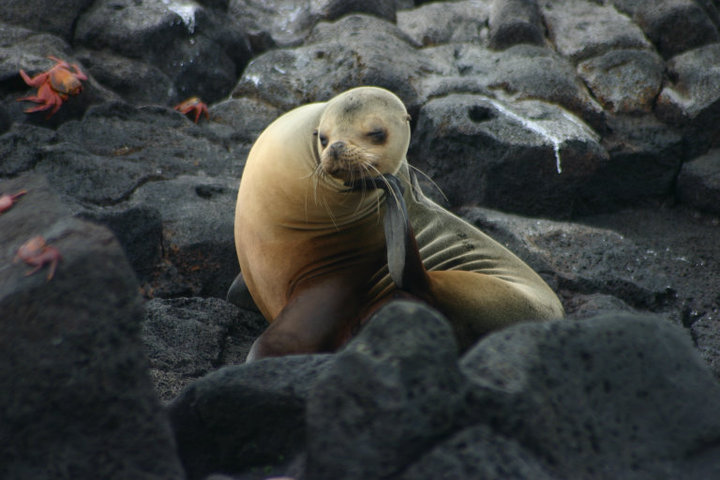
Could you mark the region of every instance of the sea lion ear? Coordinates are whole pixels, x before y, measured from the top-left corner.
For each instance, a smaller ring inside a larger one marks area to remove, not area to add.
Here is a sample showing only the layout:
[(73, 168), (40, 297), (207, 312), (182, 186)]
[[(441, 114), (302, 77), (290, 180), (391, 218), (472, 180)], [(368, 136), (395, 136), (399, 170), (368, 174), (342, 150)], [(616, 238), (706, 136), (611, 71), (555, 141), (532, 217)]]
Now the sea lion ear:
[(406, 121), (410, 122), (411, 120), (411, 116), (410, 114), (406, 114), (405, 119)]
[(315, 129), (313, 131), (313, 136), (317, 137), (318, 133), (318, 131), (319, 130)]

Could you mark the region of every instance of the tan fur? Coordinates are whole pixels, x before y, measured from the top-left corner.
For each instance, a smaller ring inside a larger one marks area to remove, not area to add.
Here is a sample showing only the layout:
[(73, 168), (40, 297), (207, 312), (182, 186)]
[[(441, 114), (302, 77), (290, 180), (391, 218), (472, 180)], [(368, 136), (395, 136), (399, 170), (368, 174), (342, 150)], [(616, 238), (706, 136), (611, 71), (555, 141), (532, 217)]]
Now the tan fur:
[[(344, 93), (327, 102), (302, 106), (278, 118), (260, 136), (249, 154), (239, 189), (235, 220), (235, 242), (240, 265), (248, 289), (263, 315), (272, 323), (289, 304), (303, 304), (303, 290), (317, 292), (317, 286), (327, 283), (330, 297), (338, 290), (353, 292), (347, 298), (354, 317), (365, 314), (397, 290), (387, 272), (381, 191), (349, 192), (343, 183), (364, 176), (394, 173), (406, 184), (404, 196), (425, 268), (429, 271), (432, 304), (450, 317), (462, 346), (468, 346), (482, 333), (522, 320), (540, 320), (560, 317), (564, 314), (559, 300), (541, 278), (513, 254), (486, 235), (427, 199), (417, 187), (413, 187), (405, 157), (410, 138), (409, 117), (401, 101), (390, 92), (373, 87), (361, 87)], [(306, 294), (314, 302), (320, 302), (316, 297)]]

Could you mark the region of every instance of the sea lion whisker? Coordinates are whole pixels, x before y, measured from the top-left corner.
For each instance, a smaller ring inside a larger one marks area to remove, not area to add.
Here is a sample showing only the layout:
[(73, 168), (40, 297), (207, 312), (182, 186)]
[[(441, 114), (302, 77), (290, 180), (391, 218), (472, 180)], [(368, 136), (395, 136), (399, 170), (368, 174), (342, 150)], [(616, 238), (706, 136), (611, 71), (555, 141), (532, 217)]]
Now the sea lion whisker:
[[(377, 216), (378, 222), (382, 219), (381, 214), (381, 202), (382, 196), (377, 194), (375, 203), (376, 207)], [(366, 174), (366, 178), (372, 176), (373, 170), (382, 176), (377, 168), (373, 164), (364, 165)], [(365, 181), (362, 184), (363, 191), (367, 189), (368, 185)]]
[(422, 170), (415, 166), (411, 165), (408, 162), (408, 167), (416, 172), (426, 179), (440, 194), (445, 201), (445, 202), (449, 203), (448, 198), (443, 191), (435, 181), (426, 173)]
[(317, 192), (320, 178), (322, 174), (322, 172), (318, 172), (318, 174), (313, 177), (313, 194), (315, 205), (318, 205), (318, 196)]
[(359, 165), (361, 172), (360, 178), (361, 192), (361, 200), (358, 205), (355, 211), (357, 213), (360, 209), (360, 208), (364, 203), (369, 191), (367, 183), (362, 180), (371, 176), (371, 172), (370, 168), (372, 165), (361, 163)]
[(336, 230), (339, 230), (335, 217), (329, 204), (328, 203), (326, 197), (325, 199), (324, 197), (322, 202), (325, 208), (330, 219)]
[(320, 183), (327, 180), (328, 173), (324, 169), (321, 164), (318, 164), (315, 169), (315, 175), (313, 180), (314, 182), (314, 189), (315, 205), (320, 205), (318, 198), (318, 190)]

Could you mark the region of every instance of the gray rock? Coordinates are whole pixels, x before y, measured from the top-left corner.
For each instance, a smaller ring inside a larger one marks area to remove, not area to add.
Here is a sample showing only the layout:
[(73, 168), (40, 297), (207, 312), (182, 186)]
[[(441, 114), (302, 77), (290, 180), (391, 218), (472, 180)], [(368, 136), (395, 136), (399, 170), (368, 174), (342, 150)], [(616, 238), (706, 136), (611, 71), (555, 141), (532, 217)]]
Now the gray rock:
[(717, 28), (701, 5), (692, 0), (652, 0), (640, 2), (633, 0), (614, 0), (615, 7), (629, 14), (655, 45), (663, 57), (670, 58), (685, 51), (718, 41), (720, 37)]
[(697, 3), (704, 9), (708, 16), (715, 25), (716, 27), (720, 28), (720, 5), (714, 0), (696, 0), (696, 4)]
[(627, 114), (648, 113), (653, 110), (657, 97), (663, 84), (664, 63), (660, 57), (653, 52), (646, 50), (613, 49), (602, 55), (581, 62), (578, 66), (578, 73), (588, 86), (594, 96), (602, 105), (605, 110), (617, 114)]
[(19, 72), (21, 68), (31, 77), (49, 70), (57, 64), (47, 56), (53, 56), (72, 64), (78, 64), (81, 71), (88, 75), (87, 69), (78, 60), (67, 43), (59, 37), (45, 33), (33, 33), (18, 27), (7, 26), (0, 24), (0, 83), (0, 94), (4, 95), (4, 105), (11, 120), (17, 122), (31, 123), (45, 127), (54, 128), (69, 120), (81, 118), (90, 106), (117, 99), (116, 95), (101, 85), (90, 75), (88, 80), (82, 82), (83, 90), (80, 94), (69, 98), (63, 102), (58, 112), (48, 118), (49, 110), (27, 114), (25, 110), (38, 104), (29, 101), (17, 102), (19, 98), (37, 95), (37, 89), (26, 84), (21, 77)]
[(537, 0), (494, 0), (491, 5), (489, 19), (490, 34), (489, 43), (491, 48), (501, 50), (522, 43), (538, 45), (543, 45), (545, 41), (544, 28)]
[(138, 108), (122, 103), (108, 103), (91, 109), (80, 122), (67, 122), (58, 129), (61, 141), (41, 147), (42, 161), (38, 162), (37, 169), (46, 174), (63, 193), (80, 201), (102, 206), (116, 205), (128, 199), (139, 186), (153, 180), (171, 179), (185, 172), (200, 175), (225, 175), (238, 178), (242, 165), (226, 147), (198, 134), (199, 127), (177, 112), (159, 107), (146, 107)]
[(80, 49), (78, 57), (89, 73), (100, 82), (128, 102), (138, 104), (154, 104), (167, 105), (178, 100), (178, 94), (171, 78), (155, 66), (139, 60), (132, 59), (106, 51), (97, 51), (85, 49)]
[(278, 357), (277, 358), (222, 368), (192, 383), (168, 407), (180, 454), (189, 479), (201, 479), (213, 472), (241, 472), (255, 468), (269, 473), (293, 460), (303, 450), (306, 439), (305, 408), (311, 385), (333, 358), (328, 355)]
[(130, 0), (100, 0), (79, 18), (75, 33), (75, 40), (79, 45), (95, 50), (108, 49), (116, 54), (143, 61), (158, 68), (172, 80), (179, 96), (178, 101), (195, 94), (208, 102), (218, 101), (230, 91), (242, 69), (249, 59), (250, 46), (242, 26), (229, 16), (210, 8), (205, 8), (193, 2), (183, 4), (156, 2), (137, 3)]
[(6, 108), (0, 106), (0, 134), (4, 133), (11, 128), (13, 123), (8, 112)]
[[(396, 10), (403, 6), (403, 0), (372, 0), (368, 1), (350, 0), (269, 0), (259, 4), (253, 0), (230, 0), (229, 13), (239, 21), (245, 23), (249, 31), (254, 33), (257, 40), (264, 38), (261, 42), (268, 46), (285, 48), (301, 45), (316, 24), (321, 21), (335, 21), (346, 15), (357, 13), (372, 15), (394, 23), (396, 19)], [(269, 48), (261, 48), (258, 52), (267, 50)]]
[(461, 44), (424, 49), (423, 52), (437, 63), (439, 58), (452, 65), (451, 69), (444, 69), (441, 76), (429, 75), (421, 83), (423, 97), (427, 99), (451, 93), (484, 93), (488, 91), (496, 92), (496, 96), (507, 96), (514, 100), (539, 99), (558, 104), (577, 115), (598, 131), (602, 132), (606, 124), (602, 108), (589, 94), (586, 87), (576, 75), (574, 67), (567, 61), (549, 49), (530, 45), (517, 45), (502, 52), (494, 52), (477, 45)]
[(157, 264), (161, 261), (163, 253), (163, 230), (162, 217), (158, 209), (151, 205), (139, 205), (126, 208), (111, 210), (104, 209), (80, 211), (78, 216), (104, 225), (114, 233), (122, 246), (129, 263), (135, 272), (142, 285), (151, 281)]
[(387, 20), (391, 22), (396, 22), (396, 1), (378, 0), (320, 0), (313, 3), (313, 8), (323, 20), (336, 20), (350, 13), (360, 13), (373, 15)]
[(233, 97), (249, 97), (259, 99), (285, 111), (305, 103), (326, 100), (351, 87), (362, 85), (374, 85), (393, 90), (411, 109), (418, 104), (417, 93), (413, 85), (419, 77), (427, 72), (439, 72), (436, 66), (409, 44), (404, 33), (391, 23), (365, 15), (350, 15), (336, 22), (319, 24), (308, 39), (309, 45), (293, 49), (273, 50), (257, 57), (248, 66), (233, 93)]
[(147, 302), (142, 334), (145, 350), (150, 360), (150, 373), (161, 401), (168, 401), (176, 397), (183, 388), (198, 378), (207, 374), (223, 365), (243, 363), (251, 344), (266, 326), (266, 322), (260, 315), (241, 310), (219, 299), (180, 298), (176, 299), (154, 299)]
[[(392, 22), (369, 15), (355, 14), (337, 21), (327, 21), (321, 22), (314, 27), (305, 40), (305, 44), (328, 43), (353, 43), (343, 41), (351, 39), (374, 43), (374, 40), (385, 40), (394, 43), (401, 41), (414, 46), (412, 40), (398, 27)], [(372, 36), (367, 34), (366, 29), (371, 31)]]
[(720, 115), (720, 65), (717, 60), (720, 56), (720, 43), (716, 43), (680, 54), (668, 62), (667, 67), (672, 83), (665, 86), (658, 99), (657, 113), (660, 119), (666, 122), (677, 124), (684, 124), (691, 121), (702, 128), (710, 138), (718, 133), (717, 120)]
[[(139, 208), (151, 208), (157, 210), (162, 221), (162, 245), (163, 259), (172, 265), (171, 280), (163, 277), (152, 279), (149, 286), (155, 296), (169, 296), (184, 295), (191, 296), (211, 296), (224, 299), (228, 288), (239, 271), (233, 240), (234, 211), (237, 192), (237, 180), (233, 179), (182, 176), (172, 180), (146, 183), (135, 192), (128, 203)], [(156, 247), (150, 238), (138, 237), (138, 241), (144, 240), (151, 247)], [(168, 264), (158, 268), (167, 269)]]
[(715, 149), (702, 156), (684, 164), (677, 181), (677, 191), (680, 201), (699, 209), (717, 214), (720, 213), (720, 150)]
[(717, 250), (720, 245), (720, 221), (716, 215), (706, 214), (680, 206), (661, 208), (653, 205), (599, 216), (585, 218), (583, 221), (593, 226), (617, 232), (637, 246), (639, 254), (644, 251), (647, 259), (643, 268), (647, 270), (647, 279), (659, 275), (669, 279), (676, 298), (669, 298), (670, 304), (661, 310), (675, 322), (689, 330), (706, 361), (715, 367), (714, 372), (720, 379), (720, 372), (717, 368), (720, 363), (720, 345), (709, 327), (718, 323), (720, 311), (720, 300), (716, 292), (720, 291), (720, 255)]
[[(0, 238), (3, 273), (0, 279), (0, 310), (4, 319), (0, 345), (6, 359), (0, 370), (0, 407), (4, 413), (0, 422), (0, 476), (7, 479), (66, 478), (70, 471), (73, 478), (144, 479), (183, 479), (184, 475), (176, 454), (169, 424), (152, 389), (139, 336), (142, 308), (137, 284), (118, 243), (107, 229), (70, 217), (69, 210), (41, 177), (26, 175), (0, 183), (0, 190), (10, 192), (26, 189), (28, 193), (9, 210), (0, 215)], [(15, 252), (25, 241), (39, 234), (61, 252), (62, 258), (52, 279), (47, 279), (48, 267), (30, 277), (26, 275), (31, 268), (22, 262), (12, 263)]]
[[(238, 269), (232, 241), (232, 229), (236, 190), (245, 151), (236, 152), (232, 138), (220, 138), (208, 127), (198, 126), (177, 112), (157, 107), (136, 108), (126, 104), (112, 103), (92, 108), (81, 122), (66, 122), (56, 132), (32, 127), (16, 127), (0, 137), (0, 151), (6, 151), (11, 159), (0, 167), (9, 175), (31, 170), (44, 173), (74, 206), (75, 213), (104, 224), (116, 232), (137, 275), (142, 281), (147, 295), (196, 295), (201, 293), (223, 298)], [(194, 174), (176, 179), (184, 171)]]
[(580, 320), (594, 317), (609, 312), (625, 312), (634, 313), (637, 311), (620, 299), (614, 296), (600, 293), (586, 295), (582, 294), (572, 296), (564, 302), (567, 318), (575, 320)]
[(0, 165), (0, 176), (5, 177), (11, 177), (27, 171), (33, 168), (42, 156), (41, 146), (55, 140), (56, 136), (56, 132), (52, 130), (28, 124), (13, 123), (10, 130), (0, 135), (0, 157), (4, 158)]
[(259, 4), (253, 0), (230, 0), (228, 12), (235, 20), (246, 22), (246, 28), (258, 39), (265, 37), (266, 44), (283, 48), (299, 45), (319, 19), (317, 14), (313, 14), (311, 0), (269, 0)]
[(684, 159), (691, 155), (687, 143), (687, 137), (680, 131), (659, 121), (652, 115), (619, 115), (615, 117), (608, 117), (609, 133), (602, 139), (602, 146), (609, 152), (610, 159), (598, 172), (596, 181), (587, 187), (588, 196), (594, 199), (593, 203), (598, 211), (612, 211), (650, 199), (669, 199), (674, 193), (674, 185), (677, 174)]
[(720, 475), (720, 467), (716, 460), (720, 435), (720, 386), (699, 357), (685, 332), (660, 317), (614, 314), (576, 322), (566, 321), (521, 324), (490, 335), (462, 358), (461, 369), (476, 387), (472, 410), (482, 423), (491, 425), (498, 434), (511, 436), (551, 467), (554, 478), (703, 479)]
[(282, 113), (279, 109), (257, 100), (242, 97), (240, 98), (231, 98), (213, 105), (210, 109), (211, 121), (208, 126), (215, 134), (231, 143), (252, 143), (266, 127)]
[(302, 478), (469, 478), (628, 478), (632, 479), (713, 478), (718, 474), (717, 441), (720, 436), (720, 387), (702, 362), (685, 332), (661, 317), (616, 313), (582, 320), (519, 324), (487, 336), (459, 361), (451, 330), (445, 320), (417, 304), (400, 301), (387, 305), (344, 350), (333, 356), (295, 356), (222, 369), (192, 384), (169, 406), (182, 457), (191, 478), (202, 478), (212, 471), (223, 471), (235, 478), (264, 478), (253, 474), (253, 465), (265, 472)]
[(306, 478), (320, 479), (343, 478), (350, 479), (385, 478), (400, 471), (408, 463), (430, 447), (436, 439), (450, 433), (460, 419), (464, 395), (463, 380), (457, 367), (457, 348), (449, 323), (436, 312), (414, 302), (398, 301), (389, 304), (374, 315), (358, 336), (339, 353), (332, 364), (320, 374), (308, 398), (307, 411), (307, 463)]
[(438, 444), (398, 476), (398, 480), (417, 480), (430, 479), (462, 480), (474, 478), (488, 480), (528, 479), (541, 480), (550, 480), (558, 478), (550, 474), (550, 470), (534, 453), (517, 442), (496, 432), (489, 426), (480, 424), (475, 426), (469, 426)]
[(20, 68), (33, 71), (40, 71), (52, 63), (46, 57), (50, 55), (64, 57), (70, 53), (69, 44), (60, 37), (46, 33), (39, 33), (23, 27), (0, 22), (0, 51), (2, 55), (0, 59), (0, 91), (4, 94), (10, 92), (9, 83), (14, 80), (18, 89), (27, 87), (19, 76), (18, 72)]
[(717, 319), (713, 314), (708, 315), (706, 311), (698, 311), (688, 308), (686, 315), (686, 324), (690, 324), (689, 329), (698, 351), (701, 355), (705, 363), (711, 368), (714, 373), (716, 378), (720, 378), (720, 332), (717, 327)]
[(479, 95), (450, 95), (426, 102), (419, 114), (409, 153), (409, 161), (430, 176), (446, 194), (452, 207), (479, 203), (492, 207), (533, 215), (550, 215), (561, 216), (576, 213), (583, 205), (586, 185), (607, 159), (607, 154), (598, 143), (594, 133), (578, 119), (559, 107), (538, 101), (513, 102), (512, 107), (507, 103)]
[[(134, 445), (117, 465), (140, 458), (146, 471), (159, 472), (175, 454), (155, 453), (168, 444), (166, 432), (145, 434), (159, 423), (149, 378), (139, 360), (138, 319), (92, 323), (68, 314), (79, 290), (87, 295), (107, 284), (96, 280), (100, 268), (119, 276), (96, 298), (113, 306), (112, 318), (136, 308), (137, 285), (111, 234), (76, 217), (98, 221), (113, 230), (146, 296), (223, 295), (237, 270), (231, 230), (234, 193), (251, 141), (279, 114), (302, 103), (325, 99), (359, 84), (378, 84), (400, 93), (416, 122), (411, 163), (429, 158), (453, 205), (479, 201), (519, 211), (561, 216), (610, 211), (581, 219), (590, 226), (529, 219), (471, 208), (460, 213), (524, 258), (559, 294), (572, 321), (520, 335), (508, 329), (508, 341), (491, 343), (489, 376), (506, 386), (522, 376), (528, 386), (513, 392), (479, 381), (472, 396), (444, 340), (420, 342), (386, 365), (364, 348), (329, 356), (269, 360), (212, 374), (187, 387), (173, 410), (185, 461), (193, 476), (261, 480), (273, 475), (311, 478), (308, 471), (343, 476), (345, 457), (353, 475), (372, 477), (375, 470), (391, 478), (718, 478), (716, 441), (716, 384), (691, 388), (698, 371), (672, 370), (698, 364), (685, 355), (689, 348), (638, 327), (629, 316), (614, 320), (624, 335), (610, 345), (591, 317), (610, 310), (659, 312), (687, 330), (706, 363), (720, 376), (719, 301), (720, 243), (712, 160), (720, 130), (716, 0), (511, 1), (395, 2), (210, 0), (179, 2), (97, 1), (80, 13), (78, 0), (31, 10), (12, 0), (0, 16), (0, 194), (30, 186), (32, 191), (0, 216), (0, 235), (6, 260), (14, 257), (20, 234), (35, 225), (67, 256), (49, 283), (45, 271), (26, 278), (27, 265), (4, 262), (0, 286), (30, 293), (0, 298), (23, 304), (46, 323), (21, 325), (34, 359), (61, 352), (38, 368), (18, 362), (8, 364), (4, 399), (14, 386), (51, 378), (5, 412), (37, 405), (29, 414), (52, 425), (3, 417), (0, 432), (0, 478), (10, 464), (22, 478), (63, 476), (39, 470), (56, 461), (93, 470), (87, 478), (111, 477), (97, 461), (119, 451), (106, 445)], [(152, 299), (147, 312), (146, 343), (152, 352), (156, 387), (166, 400), (201, 374), (241, 359), (265, 321), (212, 298)], [(91, 76), (82, 95), (72, 98), (47, 122), (44, 114), (26, 115), (18, 98), (31, 92), (18, 75), (20, 67), (33, 74), (51, 67), (48, 53), (77, 63)], [(103, 380), (102, 407), (91, 405), (87, 420), (66, 409), (85, 400), (69, 401), (68, 370), (83, 389), (89, 377)], [(211, 92), (211, 119), (196, 124), (167, 108), (198, 86)], [(431, 336), (435, 323), (393, 322), (371, 334), (384, 351), (395, 352), (394, 338)], [(71, 453), (77, 433), (103, 427), (112, 434), (97, 434), (80, 454)], [(44, 172), (67, 206), (38, 186), (25, 172)], [(425, 388), (447, 378), (456, 388), (446, 397)], [(42, 410), (44, 393), (62, 395), (59, 410)], [(38, 434), (21, 451), (7, 433)], [(226, 99), (253, 49), (255, 57), (231, 99)], [(0, 337), (4, 352), (12, 356), (25, 344)], [(593, 355), (595, 369), (584, 370), (579, 344)], [(127, 352), (121, 371), (114, 367), (112, 347)], [(100, 342), (115, 328), (135, 339)], [(560, 176), (551, 137), (559, 138)], [(31, 458), (28, 470), (6, 460)], [(654, 48), (669, 59), (665, 73)], [(375, 15), (341, 15), (361, 8)], [(162, 478), (182, 477), (176, 462), (171, 473)]]
[[(576, 224), (546, 220), (530, 219), (475, 207), (461, 210), (463, 218), (500, 241), (527, 262), (557, 289), (570, 291), (584, 295), (591, 294), (611, 295), (637, 309), (661, 311), (674, 301), (673, 281), (660, 264), (656, 270), (652, 266), (660, 261), (658, 252), (650, 249), (643, 249), (628, 239), (613, 231)], [(668, 268), (679, 267), (683, 262), (677, 258)]]
[(450, 43), (475, 43), (486, 45), (488, 40), (488, 31), (487, 24), (489, 16), (488, 6), (483, 2), (467, 0), (455, 2), (434, 2), (410, 10), (398, 11), (397, 16), (397, 25), (404, 32), (418, 45), (429, 46)]
[(32, 30), (51, 33), (60, 37), (67, 41), (71, 41), (74, 24), (79, 15), (92, 4), (94, 0), (69, 0), (61, 2), (49, 2), (42, 0), (5, 0), (0, 11), (0, 21), (22, 26)]
[(641, 29), (626, 16), (618, 12), (611, 4), (599, 5), (593, 1), (583, 0), (563, 0), (552, 2), (543, 2), (541, 6), (543, 15), (548, 27), (550, 38), (560, 54), (576, 63), (587, 58), (600, 55), (616, 49), (648, 49), (652, 48)]

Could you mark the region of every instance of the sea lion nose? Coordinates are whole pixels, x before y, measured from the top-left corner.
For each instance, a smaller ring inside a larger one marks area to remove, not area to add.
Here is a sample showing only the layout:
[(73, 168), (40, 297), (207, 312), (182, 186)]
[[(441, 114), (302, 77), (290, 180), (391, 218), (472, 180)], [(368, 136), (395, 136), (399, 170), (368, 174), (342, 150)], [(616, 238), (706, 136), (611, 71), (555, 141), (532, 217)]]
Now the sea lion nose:
[(346, 143), (342, 141), (338, 141), (333, 143), (330, 147), (332, 152), (337, 155), (337, 154), (341, 153), (345, 150), (346, 144)]

